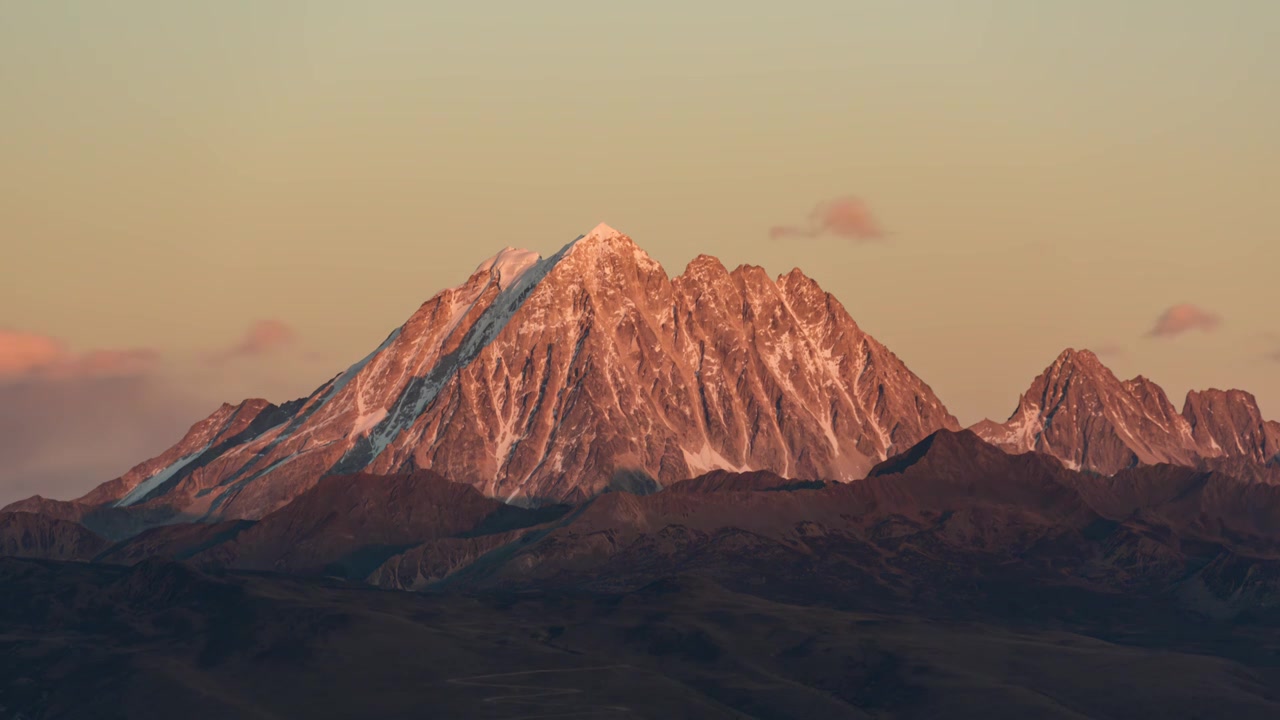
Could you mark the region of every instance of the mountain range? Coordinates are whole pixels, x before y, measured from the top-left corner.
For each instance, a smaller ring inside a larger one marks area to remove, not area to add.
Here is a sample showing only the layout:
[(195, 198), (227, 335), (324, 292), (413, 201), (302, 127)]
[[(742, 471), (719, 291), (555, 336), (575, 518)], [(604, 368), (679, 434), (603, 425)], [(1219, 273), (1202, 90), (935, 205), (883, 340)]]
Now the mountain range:
[(1263, 464), (1274, 463), (1280, 455), (1280, 423), (1264, 420), (1253, 395), (1240, 390), (1189, 391), (1180, 414), (1159, 386), (1143, 376), (1120, 381), (1093, 352), (1068, 349), (1031, 383), (1008, 421), (1000, 425), (986, 420), (972, 428), (984, 439), (1011, 452), (1039, 451), (1059, 458), (1066, 466), (1110, 475), (1135, 466), (1165, 463), (1193, 467), (1233, 461)]
[[(292, 501), (326, 476), (432, 471), (507, 503), (526, 506), (581, 502), (611, 487), (652, 490), (714, 470), (765, 471), (796, 480), (853, 481), (937, 431), (960, 429), (937, 395), (893, 353), (861, 329), (838, 301), (797, 269), (773, 279), (751, 264), (728, 270), (717, 259), (701, 254), (674, 278), (625, 235), (602, 224), (548, 258), (508, 247), (481, 264), (465, 282), (434, 295), (370, 354), (305, 397), (278, 406), (257, 398), (223, 406), (190, 430), (176, 445), (64, 507), (39, 497), (12, 504), (9, 510), (36, 510), (78, 521), (86, 515), (129, 529), (180, 521), (258, 520)], [(1202, 468), (1227, 464), (1262, 468), (1280, 457), (1280, 423), (1264, 421), (1252, 396), (1239, 390), (1191, 392), (1179, 414), (1159, 387), (1142, 376), (1121, 382), (1088, 350), (1066, 350), (1035, 380), (1005, 424), (983, 421), (972, 428), (981, 438), (1010, 452), (1040, 451), (1072, 468), (1110, 474), (1135, 466), (1165, 463)]]
[(83, 496), (80, 504), (138, 509), (160, 519), (258, 519), (292, 500), (325, 475), (364, 472), (382, 474), (432, 470), (507, 502), (526, 505), (580, 501), (619, 481), (657, 487), (714, 469), (765, 469), (791, 477), (851, 480), (938, 429), (959, 427), (935, 394), (890, 351), (859, 328), (840, 303), (798, 270), (774, 279), (754, 265), (728, 270), (712, 257), (700, 255), (675, 279), (624, 235), (602, 224), (546, 260), (531, 252), (507, 248), (480, 265), (468, 280), (429, 299), (375, 351), (304, 398), (278, 407), (259, 399), (223, 407), (196, 425), (172, 449)]
[(962, 428), (924, 381), (857, 325), (840, 303), (797, 269), (773, 279), (757, 266), (726, 267), (704, 254), (673, 279), (626, 236), (602, 224), (549, 258), (507, 247), (463, 282), (430, 298), (377, 349), (303, 398), (277, 405), (258, 398), (219, 407), (170, 449), (72, 501), (33, 497), (0, 509), (0, 717), (354, 717), (418, 717), (427, 705), (458, 717), (1209, 717), (1272, 718), (1280, 709), (1280, 506), (1280, 425), (1263, 418), (1252, 395), (1239, 390), (1191, 391), (1179, 413), (1159, 386), (1144, 377), (1121, 381), (1089, 350), (1065, 350), (1024, 392), (1008, 420)]

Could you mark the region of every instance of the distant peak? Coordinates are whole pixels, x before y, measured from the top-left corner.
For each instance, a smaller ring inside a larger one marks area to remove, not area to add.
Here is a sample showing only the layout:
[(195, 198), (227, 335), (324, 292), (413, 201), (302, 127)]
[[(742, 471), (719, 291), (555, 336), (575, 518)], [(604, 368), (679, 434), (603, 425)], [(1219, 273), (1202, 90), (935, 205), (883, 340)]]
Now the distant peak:
[(1026, 393), (1020, 398), (1019, 409), (1015, 410), (1014, 417), (1025, 411), (1029, 402), (1036, 413), (1050, 400), (1041, 396), (1051, 388), (1069, 383), (1077, 388), (1088, 388), (1096, 392), (1132, 391), (1132, 384), (1126, 385), (1090, 351), (1067, 348), (1038, 376)]
[(1253, 394), (1243, 390), (1235, 389), (1222, 390), (1215, 388), (1188, 391), (1184, 402), (1183, 413), (1185, 415), (1200, 407), (1215, 405), (1237, 406), (1260, 416), (1260, 412), (1256, 398)]
[(817, 282), (806, 274), (799, 267), (795, 267), (787, 273), (777, 276), (776, 283), (781, 287), (807, 287), (819, 290), (821, 289)]
[(563, 257), (576, 263), (593, 264), (619, 261), (625, 264), (637, 264), (659, 268), (661, 267), (629, 236), (601, 222), (587, 234), (579, 237), (562, 250)]
[(689, 276), (706, 273), (727, 274), (727, 270), (718, 258), (707, 254), (700, 254), (687, 264), (684, 274)]
[(1105, 372), (1111, 372), (1092, 350), (1067, 348), (1060, 353), (1048, 369), (1052, 371), (1078, 372), (1085, 371), (1092, 373)]
[(1245, 400), (1251, 402), (1256, 402), (1255, 396), (1247, 391), (1239, 389), (1228, 389), (1209, 388), (1201, 390), (1189, 390), (1187, 394), (1187, 398), (1220, 398)]
[(568, 245), (566, 249), (574, 251), (583, 248), (590, 248), (594, 252), (602, 251), (614, 252), (627, 247), (633, 248), (633, 252), (638, 251), (638, 247), (630, 237), (604, 223), (600, 223), (589, 232), (579, 237)]
[(625, 235), (607, 224), (602, 222), (596, 226), (582, 238), (583, 240), (596, 239), (608, 239), (625, 237)]
[(731, 273), (732, 276), (739, 278), (751, 278), (768, 283), (774, 282), (769, 276), (763, 267), (747, 263), (744, 263), (737, 266)]
[(940, 429), (927, 436), (915, 445), (898, 455), (890, 458), (875, 466), (869, 473), (871, 477), (903, 473), (911, 467), (930, 458), (939, 458), (940, 463), (952, 465), (973, 460), (981, 455), (991, 456), (1000, 454), (995, 447), (982, 438), (979, 434), (969, 429), (954, 430)]
[(1098, 362), (1098, 357), (1091, 351), (1087, 349), (1083, 349), (1077, 350), (1073, 348), (1067, 348), (1062, 351), (1056, 359), (1056, 363), (1060, 364), (1068, 362)]

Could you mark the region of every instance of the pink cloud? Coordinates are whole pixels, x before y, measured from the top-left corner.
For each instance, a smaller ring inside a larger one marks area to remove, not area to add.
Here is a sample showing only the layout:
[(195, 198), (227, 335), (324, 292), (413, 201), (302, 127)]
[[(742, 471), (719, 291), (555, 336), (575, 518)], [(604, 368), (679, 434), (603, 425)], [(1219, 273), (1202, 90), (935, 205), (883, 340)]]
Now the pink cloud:
[(214, 363), (226, 362), (233, 359), (266, 355), (291, 346), (297, 341), (297, 335), (293, 328), (284, 322), (276, 319), (266, 319), (254, 322), (239, 342), (230, 348), (212, 353), (207, 358)]
[(858, 198), (851, 196), (845, 196), (821, 203), (814, 208), (805, 224), (801, 225), (782, 225), (772, 227), (769, 232), (770, 237), (776, 239), (788, 237), (815, 237), (827, 234), (842, 237), (859, 242), (870, 242), (882, 238), (883, 234), (878, 224), (870, 212)]
[(1221, 318), (1216, 314), (1194, 305), (1185, 303), (1172, 306), (1162, 313), (1148, 334), (1152, 337), (1173, 337), (1194, 330), (1209, 332), (1215, 330), (1221, 323)]
[(299, 366), (300, 354), (283, 353), (278, 363), (275, 354), (295, 343), (295, 332), (281, 321), (256, 322), (234, 346), (205, 354), (206, 358), (272, 357), (271, 363), (258, 363), (234, 373), (204, 370), (181, 358), (165, 357), (153, 349), (98, 349), (75, 354), (59, 339), (36, 333), (0, 330), (0, 505), (34, 494), (62, 498), (75, 497), (118, 475), (136, 463), (159, 453), (179, 439), (189, 426), (223, 402), (249, 396), (293, 397), (314, 388), (307, 369)]
[(0, 329), (0, 377), (24, 375), (38, 368), (49, 365), (66, 356), (67, 352), (62, 343), (50, 337), (32, 333)]
[(128, 377), (149, 374), (159, 367), (161, 354), (156, 350), (144, 348), (121, 350), (94, 350), (78, 356), (67, 362), (54, 364), (43, 371), (46, 376), (54, 378), (65, 377)]
[(0, 505), (37, 493), (47, 496), (72, 497), (116, 475), (177, 439), (206, 403), (193, 401), (188, 395), (163, 384), (159, 374), (161, 353), (147, 348), (92, 350), (75, 354), (62, 340), (36, 333), (0, 329), (0, 458)]
[(157, 351), (146, 348), (120, 349), (98, 349), (78, 354), (70, 352), (62, 341), (48, 336), (20, 331), (0, 330), (0, 379), (70, 379), (86, 377), (128, 377), (150, 373), (158, 367), (160, 356)]

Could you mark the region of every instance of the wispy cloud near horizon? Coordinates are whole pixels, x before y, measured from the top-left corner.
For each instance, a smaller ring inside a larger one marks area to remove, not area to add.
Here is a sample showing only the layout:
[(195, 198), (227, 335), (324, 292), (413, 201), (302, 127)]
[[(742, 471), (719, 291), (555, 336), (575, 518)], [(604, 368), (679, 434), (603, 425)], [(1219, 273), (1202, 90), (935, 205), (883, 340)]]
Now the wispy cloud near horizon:
[[(181, 437), (185, 430), (224, 401), (242, 400), (246, 391), (258, 396), (266, 390), (292, 391), (310, 374), (313, 357), (289, 350), (297, 346), (298, 334), (281, 320), (256, 321), (235, 345), (190, 356), (172, 357), (152, 348), (100, 348), (76, 353), (60, 338), (29, 331), (0, 330), (0, 473), (0, 505), (34, 494), (63, 498), (75, 497), (163, 450)], [(227, 361), (244, 360), (229, 367)]]
[(64, 342), (50, 336), (29, 332), (10, 330), (0, 330), (0, 381), (29, 380), (33, 379), (60, 380), (100, 377), (129, 377), (147, 374), (158, 368), (162, 356), (157, 350), (150, 348), (96, 349), (80, 353), (72, 353)]
[(798, 225), (778, 225), (770, 228), (769, 236), (774, 239), (790, 237), (816, 237), (824, 235), (833, 235), (862, 243), (883, 240), (884, 234), (878, 223), (862, 201), (853, 196), (843, 196), (819, 204), (812, 210), (806, 223)]
[(262, 319), (254, 322), (247, 330), (241, 340), (229, 348), (212, 351), (206, 354), (206, 359), (213, 364), (220, 364), (236, 359), (262, 356), (294, 346), (299, 338), (296, 332), (289, 324), (277, 319)]
[(1211, 332), (1217, 329), (1222, 323), (1222, 318), (1217, 314), (1195, 305), (1187, 303), (1170, 306), (1157, 319), (1153, 327), (1147, 333), (1147, 337), (1174, 337), (1195, 330), (1206, 332)]

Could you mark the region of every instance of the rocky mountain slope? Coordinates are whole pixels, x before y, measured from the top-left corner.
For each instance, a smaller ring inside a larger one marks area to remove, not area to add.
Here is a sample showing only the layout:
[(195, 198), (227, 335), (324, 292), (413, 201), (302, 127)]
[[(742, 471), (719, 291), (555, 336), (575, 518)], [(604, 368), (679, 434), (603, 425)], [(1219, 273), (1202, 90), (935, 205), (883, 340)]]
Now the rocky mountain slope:
[(798, 270), (772, 279), (759, 267), (745, 265), (729, 271), (713, 258), (701, 255), (674, 278), (624, 235), (602, 224), (549, 258), (509, 248), (482, 264), (467, 281), (428, 300), (374, 352), (305, 398), (279, 407), (258, 400), (224, 407), (199, 424), (174, 448), (85, 495), (80, 504), (108, 505), (170, 520), (260, 519), (307, 491), (324, 475), (358, 473), (391, 474), (430, 469), (509, 503), (528, 505), (584, 500), (606, 488), (616, 477), (643, 478), (665, 485), (714, 469), (770, 471), (786, 477), (850, 480), (941, 428), (959, 427), (931, 389), (886, 348), (861, 330), (837, 300)]
[(1269, 463), (1280, 458), (1280, 422), (1264, 420), (1254, 397), (1249, 393), (1239, 390), (1212, 390), (1188, 392), (1182, 414), (1190, 425), (1193, 438), (1202, 456), (1228, 458), (1261, 464)]
[(879, 466), (866, 480), (847, 484), (752, 488), (759, 481), (727, 482), (725, 478), (646, 496), (616, 493), (600, 496), (573, 513), (504, 544), (475, 549), (464, 563), (444, 563), (440, 544), (427, 543), (390, 559), (368, 578), (376, 584), (407, 589), (547, 588), (626, 592), (669, 576), (696, 575), (738, 590), (793, 603), (823, 598), (886, 610), (910, 604), (945, 613), (964, 605), (1032, 613), (1049, 606), (1066, 611), (1086, 593), (1171, 599), (1188, 611), (1220, 617), (1280, 608), (1280, 487), (1243, 481), (1216, 473), (1168, 465), (1135, 468), (1110, 477), (1070, 470), (1042, 454), (1008, 455), (967, 432), (940, 431), (903, 455)]
[(1190, 392), (1180, 414), (1159, 386), (1142, 375), (1122, 382), (1091, 351), (1067, 349), (1035, 379), (1006, 423), (982, 422), (972, 427), (982, 438), (1012, 453), (1035, 451), (1055, 456), (1070, 468), (1088, 470), (1110, 475), (1130, 467), (1165, 463), (1199, 468), (1211, 462), (1238, 461), (1262, 465), (1280, 456), (1280, 423), (1264, 421), (1253, 396), (1240, 390)]
[(75, 522), (27, 512), (2, 512), (0, 516), (0, 556), (35, 558), (58, 560), (90, 560), (100, 553), (108, 545), (107, 541)]
[(469, 485), (451, 483), (431, 473), (384, 476), (332, 476), (260, 521), (173, 525), (151, 529), (97, 555), (99, 562), (131, 564), (155, 557), (181, 559), (204, 568), (266, 570), (304, 575), (336, 575), (389, 588), (416, 590), (547, 588), (624, 592), (673, 576), (694, 575), (743, 591), (791, 602), (847, 598), (887, 611), (905, 603), (943, 612), (959, 603), (1066, 603), (1078, 592), (1166, 597), (1197, 613), (1226, 615), (1280, 605), (1280, 486), (1177, 465), (1140, 466), (1109, 476), (1070, 470), (1052, 456), (1036, 453), (1009, 455), (968, 431), (939, 431), (852, 483), (793, 482), (766, 472), (736, 474), (718, 470), (644, 496), (611, 491), (574, 507), (524, 509), (486, 498)]

